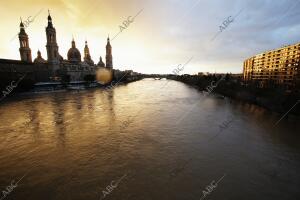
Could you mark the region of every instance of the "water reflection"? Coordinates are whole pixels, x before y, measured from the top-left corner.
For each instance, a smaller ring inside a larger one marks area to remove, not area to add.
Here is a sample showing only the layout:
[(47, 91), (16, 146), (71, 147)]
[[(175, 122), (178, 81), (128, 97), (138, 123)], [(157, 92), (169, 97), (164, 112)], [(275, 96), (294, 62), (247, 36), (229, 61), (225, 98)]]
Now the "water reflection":
[[(18, 199), (98, 199), (103, 187), (127, 173), (129, 177), (106, 198), (120, 199), (199, 199), (202, 193), (201, 189), (211, 182), (214, 178), (226, 173), (226, 177), (216, 191), (211, 194), (210, 198), (245, 199), (287, 199), (287, 194), (293, 197), (297, 195), (300, 177), (300, 149), (297, 119), (284, 120), (274, 129), (273, 124), (281, 117), (256, 106), (251, 105), (212, 97), (202, 98), (204, 94), (179, 82), (170, 81), (165, 88), (166, 81), (149, 79), (121, 86), (105, 91), (100, 89), (42, 94), (28, 94), (14, 98), (0, 104), (0, 143), (1, 147), (0, 158), (0, 185), (4, 187), (15, 177), (20, 177), (30, 170), (23, 183), (9, 198)], [(234, 120), (215, 140), (208, 140), (219, 132), (219, 125), (230, 116), (234, 116)], [(176, 124), (176, 120), (192, 106), (194, 102), (198, 103), (181, 123)]]

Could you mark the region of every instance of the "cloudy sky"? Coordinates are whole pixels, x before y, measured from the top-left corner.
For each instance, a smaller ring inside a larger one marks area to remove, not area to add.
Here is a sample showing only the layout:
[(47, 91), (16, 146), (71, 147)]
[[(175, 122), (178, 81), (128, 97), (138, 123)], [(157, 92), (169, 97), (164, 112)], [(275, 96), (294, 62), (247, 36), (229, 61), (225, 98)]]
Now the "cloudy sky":
[[(141, 11), (134, 21), (112, 41), (114, 64), (114, 68), (121, 69), (132, 69), (139, 72), (148, 73), (171, 73), (179, 64), (183, 64), (192, 59), (184, 68), (181, 73), (214, 72), (220, 73), (224, 72), (241, 73), (243, 60), (261, 52), (286, 45), (300, 42), (300, 0), (182, 0), (21, 0), (0, 0), (0, 44), (0, 58), (13, 59), (20, 59), (18, 38), (13, 38), (19, 31), (20, 16), (23, 20), (32, 19), (25, 31), (29, 36), (29, 41), (34, 59), (39, 48), (46, 59), (46, 39), (45, 28), (47, 24), (48, 8), (50, 10), (57, 33), (57, 39), (60, 54), (65, 58), (68, 50), (71, 46), (72, 34), (75, 39), (77, 48), (83, 53), (85, 38), (88, 42), (93, 60), (98, 63), (100, 56), (105, 57), (105, 47), (107, 35), (113, 37), (118, 33), (123, 22), (130, 16), (134, 16)], [(222, 24), (227, 18), (231, 21), (226, 28)]]

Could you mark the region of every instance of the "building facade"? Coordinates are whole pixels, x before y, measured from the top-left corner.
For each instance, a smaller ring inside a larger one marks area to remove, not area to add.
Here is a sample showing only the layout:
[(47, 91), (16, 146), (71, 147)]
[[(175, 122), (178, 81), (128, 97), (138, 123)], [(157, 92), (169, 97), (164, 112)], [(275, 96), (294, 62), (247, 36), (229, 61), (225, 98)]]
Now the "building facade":
[(86, 81), (88, 76), (90, 78), (95, 76), (96, 71), (100, 66), (111, 70), (113, 69), (112, 58), (112, 49), (109, 38), (107, 39), (106, 52), (106, 66), (103, 62), (101, 56), (98, 65), (95, 65), (91, 57), (87, 41), (85, 43), (83, 61), (80, 52), (76, 47), (74, 37), (71, 43), (71, 47), (67, 54), (67, 59), (64, 59), (59, 52), (59, 47), (57, 43), (56, 30), (53, 24), (51, 15), (49, 13), (47, 18), (48, 22), (46, 29), (46, 34), (47, 42), (46, 40), (47, 59), (43, 58), (40, 51), (37, 52), (37, 56), (32, 62), (32, 56), (29, 42), (29, 38), (25, 30), (23, 22), (21, 20), (20, 27), (19, 38), (20, 46), (19, 50), (21, 59), (19, 60), (0, 59), (0, 73), (1, 85), (4, 85), (4, 81), (1, 80), (11, 81), (18, 78), (23, 74), (26, 74), (25, 79), (29, 79), (33, 83), (41, 82), (62, 81), (72, 82), (73, 81)]
[(293, 45), (285, 46), (281, 48), (265, 52), (254, 56), (244, 61), (243, 68), (243, 78), (245, 82), (257, 82), (260, 87), (278, 86), (282, 86), (288, 89), (293, 89), (299, 87), (300, 79), (300, 43), (298, 43)]

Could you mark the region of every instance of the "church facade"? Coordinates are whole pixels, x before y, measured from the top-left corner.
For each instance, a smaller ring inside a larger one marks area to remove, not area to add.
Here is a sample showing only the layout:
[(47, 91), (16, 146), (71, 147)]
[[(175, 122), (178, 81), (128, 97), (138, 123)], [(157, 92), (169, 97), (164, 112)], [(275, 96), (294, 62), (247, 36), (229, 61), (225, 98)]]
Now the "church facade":
[(106, 53), (106, 65), (102, 60), (102, 56), (97, 64), (95, 64), (91, 57), (87, 41), (85, 41), (84, 54), (82, 59), (80, 51), (76, 48), (76, 44), (73, 37), (70, 48), (67, 54), (67, 58), (65, 59), (60, 55), (56, 37), (56, 30), (52, 22), (52, 18), (49, 12), (48, 19), (48, 24), (46, 28), (46, 36), (47, 40), (46, 45), (47, 55), (47, 59), (43, 58), (40, 51), (37, 52), (37, 56), (33, 61), (31, 50), (29, 44), (29, 38), (25, 30), (23, 22), (21, 20), (20, 27), (19, 38), (20, 46), (19, 51), (21, 60), (0, 59), (0, 77), (2, 85), (6, 82), (12, 81), (25, 74), (24, 82), (25, 81), (33, 83), (44, 82), (67, 82), (90, 81), (94, 79), (97, 68), (106, 68), (113, 71), (112, 50), (109, 37), (107, 38)]

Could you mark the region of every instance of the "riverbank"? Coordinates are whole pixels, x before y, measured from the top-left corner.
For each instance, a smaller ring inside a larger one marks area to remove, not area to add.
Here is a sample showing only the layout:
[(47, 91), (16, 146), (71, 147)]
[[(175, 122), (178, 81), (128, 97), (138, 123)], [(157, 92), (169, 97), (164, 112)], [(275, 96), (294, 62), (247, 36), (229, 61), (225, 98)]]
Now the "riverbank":
[(80, 90), (84, 90), (93, 89), (97, 88), (106, 90), (119, 85), (126, 84), (137, 81), (142, 79), (142, 77), (123, 77), (123, 79), (119, 80), (113, 80), (111, 83), (107, 84), (103, 84), (99, 83), (96, 81), (75, 81), (66, 83), (58, 82), (41, 82), (33, 84), (29, 84), (26, 82), (27, 81), (18, 83), (17, 85), (15, 84), (13, 88), (9, 86), (9, 91), (5, 91), (8, 89), (6, 88), (2, 88), (1, 100), (3, 100), (7, 97), (13, 96), (17, 94), (24, 93), (41, 93), (60, 92), (74, 90), (78, 91)]
[[(263, 107), (273, 112), (280, 113), (287, 113), (289, 110), (289, 114), (292, 114), (300, 116), (300, 103), (298, 103), (300, 99), (300, 95), (299, 91), (291, 91), (287, 92), (281, 88), (267, 88), (269, 89), (262, 88), (258, 88), (252, 85), (247, 85), (243, 84), (240, 80), (234, 78), (227, 74), (223, 80), (221, 76), (213, 76), (215, 75), (207, 76), (188, 76), (171, 76), (167, 78), (182, 82), (195, 87), (201, 91), (207, 91), (207, 87), (215, 86), (215, 83), (222, 79), (217, 86), (218, 87), (213, 87), (213, 92), (224, 96)], [(293, 107), (292, 111), (290, 109)]]

